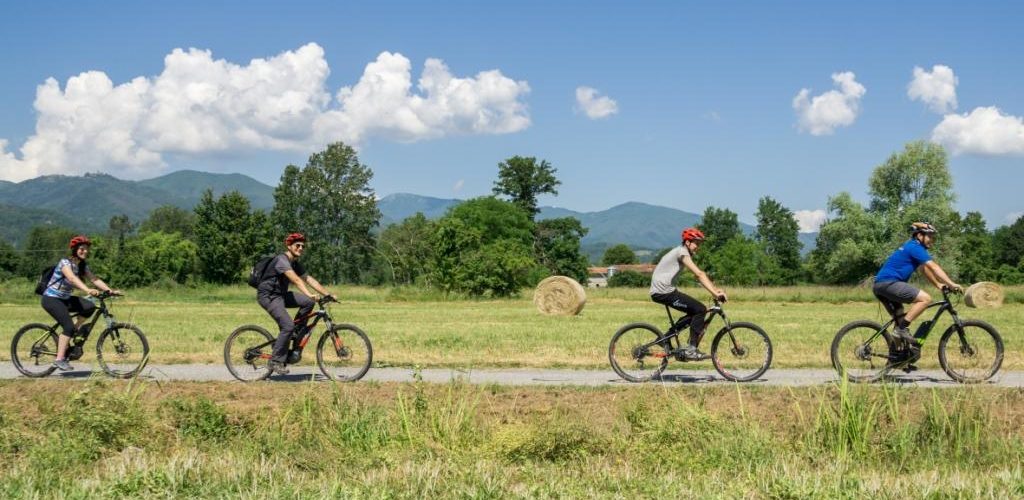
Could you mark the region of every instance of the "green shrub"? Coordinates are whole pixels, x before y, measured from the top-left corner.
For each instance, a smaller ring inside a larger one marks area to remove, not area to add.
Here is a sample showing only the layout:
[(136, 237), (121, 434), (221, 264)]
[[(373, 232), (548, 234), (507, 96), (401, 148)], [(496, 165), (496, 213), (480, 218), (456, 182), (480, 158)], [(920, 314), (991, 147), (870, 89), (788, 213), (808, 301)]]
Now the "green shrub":
[(635, 271), (625, 270), (623, 271), (619, 271), (609, 278), (607, 283), (609, 287), (649, 287), (651, 283), (651, 276)]

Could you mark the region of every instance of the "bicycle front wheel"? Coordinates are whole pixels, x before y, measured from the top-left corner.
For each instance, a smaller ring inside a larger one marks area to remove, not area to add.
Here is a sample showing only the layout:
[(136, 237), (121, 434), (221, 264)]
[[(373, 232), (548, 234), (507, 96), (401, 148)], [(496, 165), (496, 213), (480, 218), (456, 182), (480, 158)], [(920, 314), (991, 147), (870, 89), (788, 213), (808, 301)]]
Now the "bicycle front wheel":
[(666, 368), (669, 355), (668, 342), (655, 343), (661, 336), (661, 332), (654, 326), (644, 323), (635, 323), (624, 326), (614, 334), (609, 346), (609, 361), (614, 371), (625, 380), (632, 382), (643, 382), (648, 381), (660, 375)]
[(244, 382), (256, 381), (265, 379), (271, 375), (268, 365), (273, 349), (274, 337), (264, 328), (254, 325), (246, 325), (238, 328), (230, 334), (225, 343), (224, 352), (225, 363), (230, 373), (237, 379)]
[(366, 334), (357, 327), (349, 324), (336, 325), (322, 334), (318, 342), (316, 353), (319, 367), (325, 376), (333, 380), (343, 382), (353, 382), (358, 380), (366, 374), (372, 362), (372, 346)]
[(24, 326), (14, 335), (11, 345), (11, 359), (16, 369), (21, 373), (29, 377), (45, 377), (52, 373), (55, 369), (52, 363), (56, 358), (58, 343), (58, 335), (50, 326), (36, 323)]
[(882, 331), (882, 326), (875, 321), (863, 320), (850, 323), (841, 328), (836, 334), (831, 347), (831, 358), (834, 367), (841, 377), (845, 377), (852, 382), (871, 382), (879, 380), (888, 372), (895, 348), (892, 344), (890, 338)]
[(773, 354), (771, 341), (767, 334), (758, 326), (752, 323), (736, 322), (719, 331), (713, 340), (711, 351), (711, 355), (715, 368), (722, 376), (731, 381), (752, 381), (764, 374), (771, 364)]
[(954, 323), (944, 333), (939, 342), (938, 351), (940, 364), (946, 373), (957, 382), (966, 383), (978, 383), (989, 379), (1000, 369), (1004, 354), (1004, 347), (1001, 337), (994, 327), (982, 321), (976, 320), (964, 320), (960, 331)]
[(124, 323), (115, 323), (101, 333), (97, 343), (97, 361), (101, 368), (109, 375), (116, 378), (130, 378), (137, 375), (148, 361), (149, 357), (149, 348), (147, 339), (137, 326)]

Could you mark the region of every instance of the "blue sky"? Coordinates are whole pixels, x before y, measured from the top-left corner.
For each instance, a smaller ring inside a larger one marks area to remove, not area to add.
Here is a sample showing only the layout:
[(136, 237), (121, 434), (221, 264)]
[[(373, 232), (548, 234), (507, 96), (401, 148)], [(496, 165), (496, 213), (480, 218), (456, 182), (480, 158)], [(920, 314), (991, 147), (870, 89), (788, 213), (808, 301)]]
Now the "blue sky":
[[(1019, 189), (1024, 183), (1024, 70), (1019, 53), (1024, 10), (1018, 2), (863, 2), (851, 3), (781, 2), (297, 2), (171, 2), (5, 2), (0, 9), (0, 164), (0, 179), (15, 180), (40, 174), (104, 171), (126, 178), (148, 178), (181, 168), (244, 173), (273, 185), (287, 163), (303, 164), (320, 143), (341, 139), (358, 146), (361, 160), (375, 170), (373, 186), (380, 195), (398, 192), (465, 198), (489, 193), (499, 161), (515, 154), (545, 158), (558, 169), (560, 197), (544, 197), (540, 202), (583, 211), (601, 210), (626, 201), (641, 201), (700, 213), (709, 205), (730, 208), (750, 223), (759, 198), (768, 194), (798, 212), (811, 227), (832, 195), (845, 190), (864, 201), (869, 172), (909, 141), (932, 138), (947, 146), (961, 211), (980, 210), (993, 228), (1024, 212)], [(592, 88), (590, 104), (576, 99), (580, 87)], [(418, 88), (425, 74), (439, 84)], [(915, 80), (919, 84), (914, 99), (907, 91)], [(401, 89), (403, 67), (410, 90)]]

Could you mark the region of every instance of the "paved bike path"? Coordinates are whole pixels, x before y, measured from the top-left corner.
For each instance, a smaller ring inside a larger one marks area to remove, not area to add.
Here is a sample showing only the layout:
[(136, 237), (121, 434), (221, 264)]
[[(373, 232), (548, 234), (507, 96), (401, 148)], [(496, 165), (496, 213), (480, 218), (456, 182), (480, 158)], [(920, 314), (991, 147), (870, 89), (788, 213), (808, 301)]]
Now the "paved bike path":
[[(433, 383), (447, 383), (454, 379), (476, 384), (566, 386), (637, 386), (622, 380), (610, 370), (502, 369), (465, 369), (429, 368), (418, 371), (423, 381)], [(150, 365), (143, 370), (142, 379), (162, 381), (235, 381), (224, 365), (177, 364), (173, 365)], [(755, 386), (784, 386), (793, 387), (822, 385), (835, 383), (838, 379), (835, 372), (829, 369), (770, 369), (758, 380), (744, 384)], [(667, 370), (661, 379), (647, 383), (679, 387), (725, 385), (733, 384), (713, 370)], [(896, 373), (889, 381), (897, 384), (919, 387), (960, 387), (940, 370), (924, 370), (908, 374)], [(362, 381), (393, 382), (409, 382), (414, 380), (415, 370), (407, 368), (375, 368), (370, 369)], [(326, 380), (314, 366), (293, 367), (288, 375), (275, 375), (270, 381), (298, 382), (321, 381)], [(998, 373), (992, 380), (978, 385), (1001, 387), (1024, 388), (1024, 371), (1006, 371)], [(105, 377), (101, 372), (94, 373), (88, 363), (75, 362), (73, 372), (55, 372), (48, 378), (86, 379), (92, 376)], [(0, 379), (25, 378), (9, 363), (0, 364)]]

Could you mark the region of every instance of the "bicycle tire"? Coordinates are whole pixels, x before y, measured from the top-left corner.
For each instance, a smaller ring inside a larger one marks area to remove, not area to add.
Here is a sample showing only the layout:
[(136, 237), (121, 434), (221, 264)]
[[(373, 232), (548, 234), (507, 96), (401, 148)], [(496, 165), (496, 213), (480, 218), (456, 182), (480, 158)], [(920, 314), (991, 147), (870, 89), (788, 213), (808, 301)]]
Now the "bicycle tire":
[[(773, 357), (773, 350), (770, 338), (764, 330), (756, 324), (745, 322), (735, 322), (720, 330), (713, 339), (711, 350), (711, 357), (716, 370), (727, 380), (742, 382), (755, 380), (765, 373), (769, 368)], [(723, 346), (722, 339), (729, 339)], [(750, 331), (752, 335), (742, 333)], [(724, 351), (721, 347), (728, 347)], [(758, 355), (759, 350), (762, 354)]]
[[(56, 369), (51, 362), (56, 359), (58, 336), (49, 324), (32, 323), (24, 326), (16, 332), (12, 339), (11, 348), (11, 360), (17, 370), (24, 375), (33, 378), (40, 378), (50, 375)], [(38, 363), (42, 354), (51, 355), (53, 356), (43, 364)], [(31, 344), (25, 344), (26, 350), (23, 354), (18, 352), (23, 339)], [(30, 358), (35, 358), (34, 364), (28, 364)], [(38, 334), (29, 334), (34, 331)], [(48, 348), (52, 345), (52, 350)], [(37, 346), (40, 342), (44, 343)]]
[(270, 352), (265, 353), (263, 349), (252, 353), (246, 353), (252, 347), (268, 341), (273, 341), (274, 337), (265, 329), (256, 325), (244, 325), (239, 327), (231, 333), (225, 342), (224, 353), (225, 364), (229, 371), (237, 380), (245, 382), (264, 380), (271, 375), (268, 365)]
[[(973, 345), (963, 345), (961, 341), (956, 343), (960, 345), (959, 353), (964, 357), (981, 361), (979, 369), (984, 370), (976, 375), (970, 375), (965, 372), (959, 372), (953, 364), (959, 362), (951, 362), (950, 341), (957, 332), (956, 324), (952, 325), (944, 332), (939, 342), (938, 351), (940, 364), (944, 371), (954, 380), (961, 383), (978, 383), (989, 379), (999, 371), (1004, 357), (1004, 346), (1001, 336), (995, 328), (986, 322), (978, 320), (963, 320), (962, 324), (965, 331), (965, 337), (970, 336), (969, 342), (973, 341)], [(985, 333), (991, 338), (993, 354), (992, 361), (988, 366), (984, 366), (985, 361), (978, 357), (978, 348), (986, 338)]]
[[(885, 376), (890, 371), (893, 348), (891, 339), (885, 333), (874, 339), (870, 345), (866, 344), (867, 339), (883, 328), (881, 324), (870, 320), (858, 320), (843, 326), (836, 334), (831, 346), (830, 353), (833, 366), (839, 375), (852, 382), (874, 382)], [(886, 360), (879, 366), (875, 366), (876, 358)], [(845, 355), (852, 356), (844, 363), (841, 357)], [(847, 339), (853, 339), (853, 342), (843, 343)], [(884, 353), (880, 348), (884, 345)]]
[[(610, 342), (608, 351), (609, 361), (614, 371), (622, 378), (630, 382), (646, 382), (658, 376), (665, 370), (670, 354), (665, 345), (657, 344), (640, 351), (641, 346), (659, 339), (663, 335), (655, 326), (645, 323), (633, 323), (621, 327), (613, 336)], [(648, 365), (645, 360), (649, 359), (656, 360)]]
[[(149, 359), (149, 347), (147, 338), (137, 326), (125, 323), (114, 323), (102, 332), (96, 343), (97, 361), (103, 371), (112, 377), (125, 379), (134, 377), (143, 369)], [(105, 348), (109, 344), (112, 349)]]
[[(357, 326), (349, 324), (338, 324), (323, 332), (318, 342), (316, 351), (317, 363), (322, 373), (331, 380), (342, 382), (354, 382), (362, 378), (368, 371), (372, 363), (373, 354), (372, 345), (367, 335)], [(365, 355), (359, 356), (361, 350)]]

